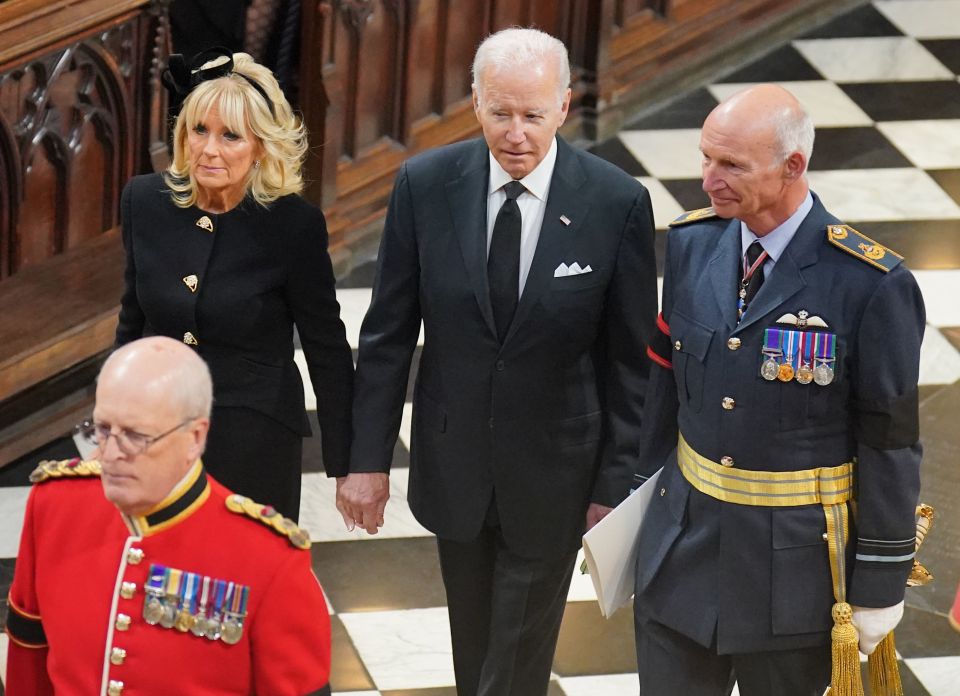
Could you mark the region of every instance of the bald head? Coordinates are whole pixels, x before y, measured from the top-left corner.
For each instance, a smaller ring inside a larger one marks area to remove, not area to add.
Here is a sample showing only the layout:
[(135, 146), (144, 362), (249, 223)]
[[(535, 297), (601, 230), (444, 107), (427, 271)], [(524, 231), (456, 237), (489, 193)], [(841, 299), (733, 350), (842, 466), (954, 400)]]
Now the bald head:
[(774, 156), (784, 161), (792, 152), (800, 152), (807, 164), (812, 154), (814, 138), (814, 129), (811, 119), (794, 95), (782, 87), (772, 84), (760, 84), (740, 91), (727, 98), (712, 111), (704, 125), (710, 124), (726, 130), (739, 130), (743, 135), (761, 140)]
[(712, 111), (705, 121), (701, 134), (700, 147), (702, 154), (703, 189), (709, 195), (712, 207), (720, 217), (741, 219), (758, 237), (768, 233), (781, 224), (798, 209), (809, 193), (805, 175), (812, 148), (814, 131), (811, 120), (794, 96), (781, 87), (766, 84), (752, 87), (737, 93), (725, 100)]
[(212, 382), (207, 364), (191, 349), (184, 344), (168, 337), (155, 336), (138, 340), (125, 345), (110, 355), (102, 367), (98, 382), (111, 381), (121, 382), (147, 397), (167, 401), (176, 407), (178, 417), (209, 417), (212, 404)]

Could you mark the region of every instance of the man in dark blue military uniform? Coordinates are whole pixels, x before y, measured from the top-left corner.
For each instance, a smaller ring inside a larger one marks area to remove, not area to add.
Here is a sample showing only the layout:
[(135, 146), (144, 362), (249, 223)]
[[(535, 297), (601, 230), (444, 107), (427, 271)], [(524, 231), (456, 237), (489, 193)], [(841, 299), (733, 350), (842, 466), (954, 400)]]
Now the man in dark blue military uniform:
[(813, 123), (792, 95), (777, 86), (760, 85), (736, 94), (712, 111), (702, 130), (703, 184), (713, 207), (685, 214), (673, 224), (668, 237), (659, 341), (647, 353), (655, 363), (642, 422), (640, 465), (647, 477), (664, 466), (640, 537), (635, 606), (641, 694), (724, 695), (734, 674), (742, 696), (820, 696), (831, 680), (831, 626), (839, 626), (856, 661), (857, 627), (860, 651), (870, 653), (902, 617), (904, 588), (913, 555), (920, 458), (917, 387), (925, 308), (916, 282), (897, 255), (831, 216), (808, 186), (805, 175), (813, 143)]

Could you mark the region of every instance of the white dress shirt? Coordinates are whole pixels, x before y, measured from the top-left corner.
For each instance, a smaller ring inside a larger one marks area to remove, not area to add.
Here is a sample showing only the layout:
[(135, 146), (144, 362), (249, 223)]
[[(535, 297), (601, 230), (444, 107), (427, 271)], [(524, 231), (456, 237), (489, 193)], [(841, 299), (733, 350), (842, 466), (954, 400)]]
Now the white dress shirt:
[[(550, 148), (538, 166), (520, 181), (527, 189), (516, 200), (522, 216), (521, 233), (519, 293), (521, 297), (537, 245), (544, 216), (547, 199), (557, 154), (557, 143), (555, 137)], [(514, 179), (505, 171), (490, 152), (489, 156), (490, 168), (487, 207), (487, 246), (488, 254), (497, 215), (506, 198), (503, 186)]]

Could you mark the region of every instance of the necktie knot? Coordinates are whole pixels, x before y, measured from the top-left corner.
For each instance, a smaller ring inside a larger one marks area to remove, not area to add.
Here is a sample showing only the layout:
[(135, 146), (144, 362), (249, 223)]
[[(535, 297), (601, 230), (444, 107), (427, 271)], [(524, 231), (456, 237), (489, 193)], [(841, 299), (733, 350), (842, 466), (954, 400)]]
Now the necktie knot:
[(518, 180), (513, 180), (504, 185), (503, 189), (506, 195), (507, 199), (512, 201), (517, 199), (522, 193), (526, 191), (526, 187)]

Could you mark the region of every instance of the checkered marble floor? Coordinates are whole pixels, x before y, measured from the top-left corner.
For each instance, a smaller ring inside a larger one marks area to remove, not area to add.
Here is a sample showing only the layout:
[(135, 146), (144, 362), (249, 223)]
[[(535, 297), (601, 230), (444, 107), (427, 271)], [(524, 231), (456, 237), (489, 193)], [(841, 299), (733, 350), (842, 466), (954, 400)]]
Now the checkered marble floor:
[[(817, 139), (809, 179), (829, 210), (857, 229), (904, 255), (919, 282), (926, 302), (928, 324), (921, 357), (921, 427), (926, 450), (923, 499), (937, 507), (938, 519), (923, 557), (938, 579), (933, 585), (908, 592), (906, 617), (898, 632), (905, 691), (909, 696), (955, 695), (960, 677), (960, 638), (944, 619), (960, 576), (960, 510), (954, 509), (951, 492), (960, 491), (960, 474), (955, 469), (960, 443), (956, 426), (960, 403), (960, 216), (960, 0), (878, 0), (864, 5), (669, 103), (654, 106), (613, 138), (593, 149), (641, 180), (651, 191), (659, 229), (683, 211), (708, 205), (699, 183), (698, 131), (703, 119), (718, 101), (748, 83), (780, 82), (798, 96), (816, 121)], [(333, 692), (361, 696), (451, 696), (455, 693), (445, 601), (432, 535), (418, 524), (405, 504), (411, 407), (407, 403), (396, 448), (385, 525), (377, 536), (346, 531), (334, 506), (334, 486), (322, 472), (318, 441), (306, 441), (301, 520), (317, 541), (312, 550), (315, 570), (325, 588), (333, 616), (334, 659)], [(629, 696), (637, 693), (631, 612), (625, 608), (608, 621), (600, 616), (589, 577), (576, 575), (571, 588), (554, 665), (550, 696)], [(12, 575), (26, 494), (25, 476), (39, 456), (72, 456), (72, 443), (66, 438), (0, 472), (0, 590), (4, 596)], [(351, 345), (357, 347), (360, 324), (370, 298), (374, 259), (370, 259), (340, 281), (338, 294)], [(0, 636), (0, 675), (5, 662), (6, 638)], [(658, 252), (662, 254), (664, 233), (659, 233)], [(316, 407), (310, 388), (307, 407)]]

